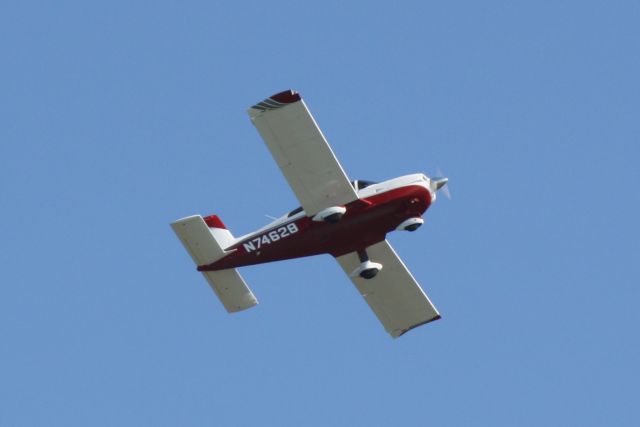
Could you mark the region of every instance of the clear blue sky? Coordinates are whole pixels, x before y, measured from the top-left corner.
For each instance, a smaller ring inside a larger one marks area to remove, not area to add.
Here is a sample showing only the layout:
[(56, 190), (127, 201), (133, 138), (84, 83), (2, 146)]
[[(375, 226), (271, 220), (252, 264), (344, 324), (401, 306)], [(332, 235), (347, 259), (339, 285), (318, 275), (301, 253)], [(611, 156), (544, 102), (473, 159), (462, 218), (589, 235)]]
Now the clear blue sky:
[[(390, 426), (640, 426), (640, 341), (639, 146), (640, 132), (640, 4), (636, 1), (484, 1), (347, 2), (249, 1), (235, 2), (2, 2), (0, 14), (0, 426), (249, 426)], [(245, 268), (242, 273), (262, 303), (255, 309), (228, 316), (168, 226), (185, 215), (218, 213), (236, 235), (249, 232), (298, 204), (244, 111), (254, 102), (288, 87), (301, 92), (351, 178), (382, 180), (412, 172), (434, 173), (439, 166), (450, 178), (453, 200), (437, 200), (418, 233), (392, 234), (390, 240), (440, 310), (444, 319), (391, 340), (334, 260), (327, 256)]]

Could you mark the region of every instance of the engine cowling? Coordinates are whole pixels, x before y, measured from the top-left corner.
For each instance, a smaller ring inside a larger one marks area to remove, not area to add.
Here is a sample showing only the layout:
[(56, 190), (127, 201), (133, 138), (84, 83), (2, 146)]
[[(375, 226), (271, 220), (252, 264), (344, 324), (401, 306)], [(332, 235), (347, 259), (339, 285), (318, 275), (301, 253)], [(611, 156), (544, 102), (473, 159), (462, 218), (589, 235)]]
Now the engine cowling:
[(424, 222), (423, 218), (415, 217), (414, 218), (410, 218), (404, 221), (399, 225), (396, 228), (396, 230), (405, 231), (409, 231), (411, 232), (417, 230)]
[(322, 210), (313, 216), (312, 220), (317, 222), (321, 222), (334, 223), (338, 222), (346, 212), (346, 208), (341, 206), (333, 206), (335, 207), (330, 207)]

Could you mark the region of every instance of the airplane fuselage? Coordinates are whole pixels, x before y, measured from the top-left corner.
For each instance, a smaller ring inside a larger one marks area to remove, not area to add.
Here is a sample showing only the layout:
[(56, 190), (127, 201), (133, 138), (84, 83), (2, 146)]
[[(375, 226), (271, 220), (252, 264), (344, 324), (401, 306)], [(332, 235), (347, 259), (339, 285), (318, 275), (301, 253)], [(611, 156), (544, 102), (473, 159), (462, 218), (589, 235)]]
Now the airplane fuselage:
[(358, 191), (359, 199), (345, 205), (346, 212), (337, 223), (316, 222), (303, 211), (283, 216), (259, 230), (246, 236), (239, 238), (237, 242), (225, 250), (229, 254), (211, 264), (197, 267), (201, 271), (214, 271), (288, 259), (324, 254), (329, 254), (336, 257), (352, 252), (362, 250), (385, 239), (387, 233), (394, 230), (407, 219), (421, 217), (435, 199), (435, 193), (429, 188), (429, 178), (422, 174), (412, 174), (368, 186)]

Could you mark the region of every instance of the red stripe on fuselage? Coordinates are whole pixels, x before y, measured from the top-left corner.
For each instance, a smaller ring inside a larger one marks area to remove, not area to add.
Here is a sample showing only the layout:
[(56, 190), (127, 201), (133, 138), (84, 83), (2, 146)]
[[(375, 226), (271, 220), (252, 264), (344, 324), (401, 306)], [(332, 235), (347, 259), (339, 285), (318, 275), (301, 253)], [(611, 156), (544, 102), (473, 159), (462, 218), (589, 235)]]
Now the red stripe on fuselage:
[(275, 226), (260, 233), (255, 234), (227, 249), (236, 251), (209, 265), (197, 267), (201, 271), (219, 270), (320, 254), (330, 254), (335, 257), (363, 249), (385, 239), (387, 233), (394, 230), (399, 224), (409, 218), (421, 216), (431, 204), (431, 195), (425, 187), (420, 185), (410, 185), (352, 202), (346, 205), (347, 211), (340, 221), (336, 223), (315, 222), (306, 217)]

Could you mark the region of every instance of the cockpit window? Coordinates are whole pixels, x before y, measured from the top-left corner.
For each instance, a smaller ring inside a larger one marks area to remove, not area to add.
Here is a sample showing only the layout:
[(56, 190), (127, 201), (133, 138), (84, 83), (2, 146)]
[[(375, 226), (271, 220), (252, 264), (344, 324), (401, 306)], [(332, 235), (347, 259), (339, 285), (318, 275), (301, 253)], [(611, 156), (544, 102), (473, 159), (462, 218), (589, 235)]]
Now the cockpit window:
[(379, 183), (377, 182), (365, 180), (356, 180), (351, 182), (351, 183), (354, 187), (356, 190), (360, 190), (372, 185)]
[(377, 184), (379, 182), (370, 181), (360, 180), (359, 179), (358, 184), (359, 189), (363, 189), (369, 186)]
[(301, 207), (299, 207), (295, 209), (288, 213), (287, 217), (291, 217), (303, 211), (303, 208)]

